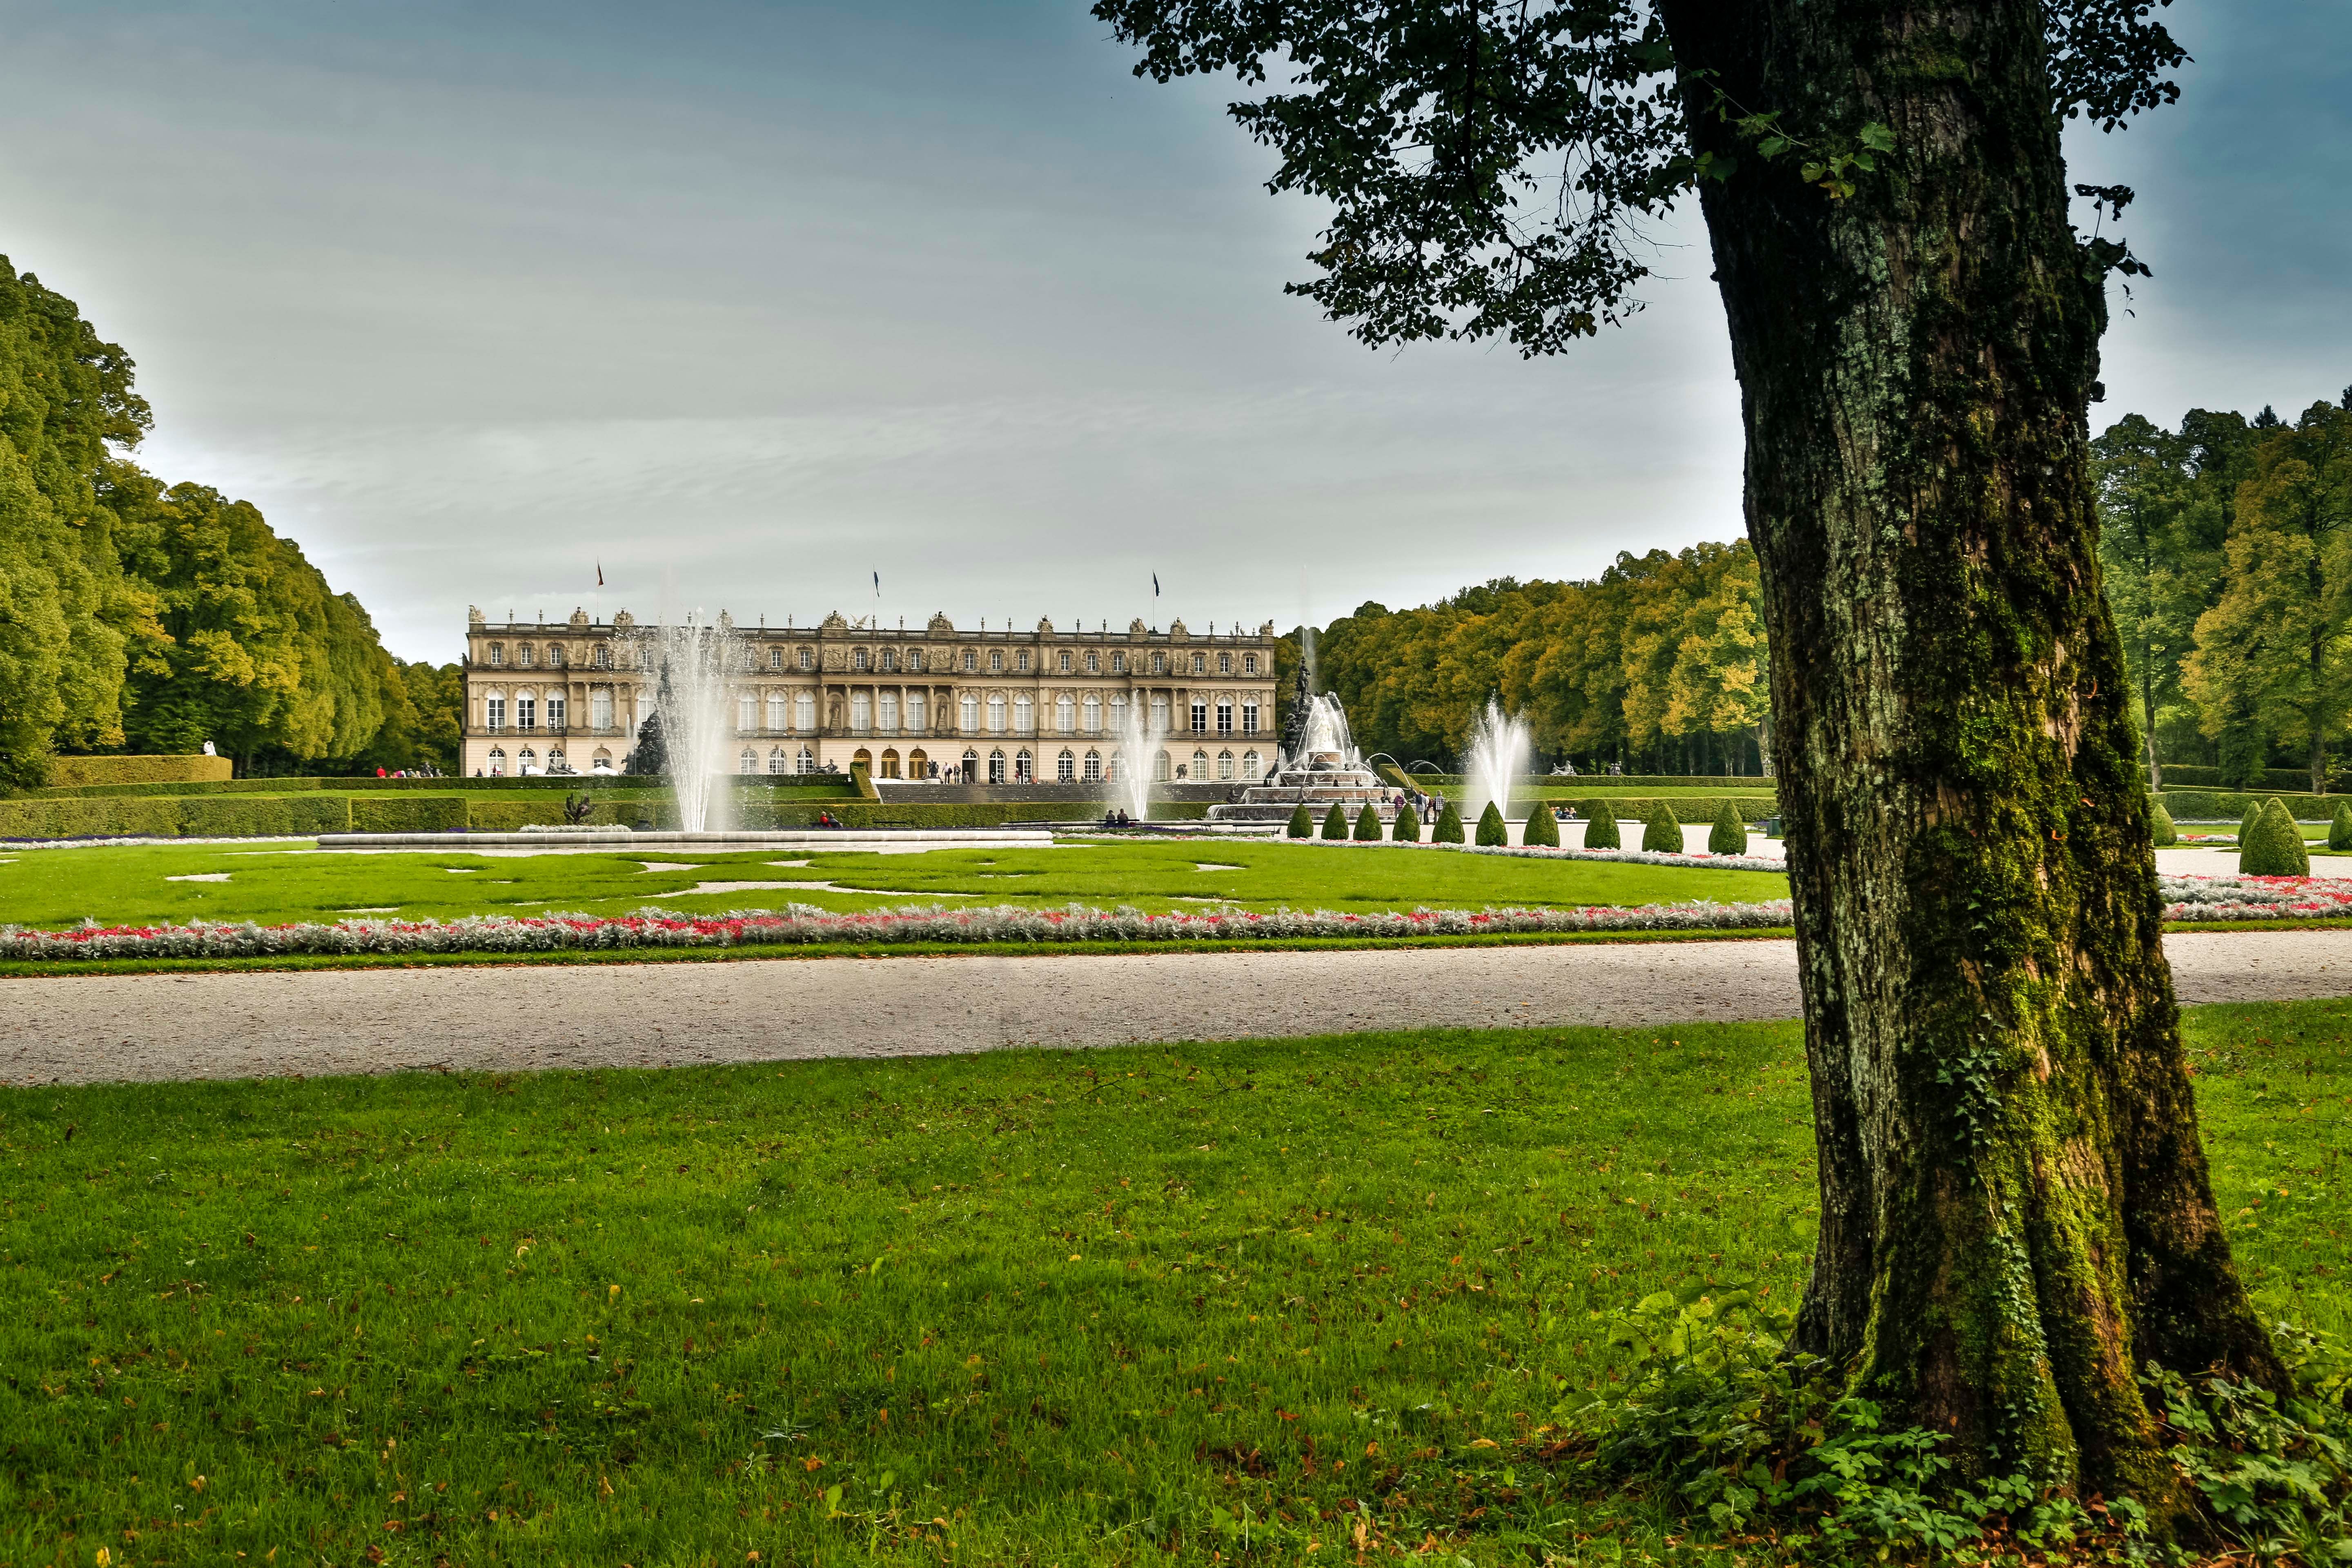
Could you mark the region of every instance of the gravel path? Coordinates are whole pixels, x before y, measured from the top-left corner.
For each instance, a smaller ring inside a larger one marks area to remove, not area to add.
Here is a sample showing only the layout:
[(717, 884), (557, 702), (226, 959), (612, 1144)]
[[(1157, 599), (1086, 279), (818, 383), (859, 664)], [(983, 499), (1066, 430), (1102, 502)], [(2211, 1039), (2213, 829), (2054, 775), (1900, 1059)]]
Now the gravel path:
[[(1794, 944), (1781, 940), (1512, 947), (1025, 957), (962, 956), (519, 967), (343, 970), (39, 978), (0, 981), (0, 1081), (24, 1084), (447, 1069), (526, 1069), (968, 1052), (1016, 1044), (1088, 1046), (1147, 1041), (1294, 1036), (1375, 1029), (1768, 1020), (1796, 1015)], [(2184, 1002), (2247, 1001), (2352, 995), (2352, 931), (2187, 932), (2165, 939)]]

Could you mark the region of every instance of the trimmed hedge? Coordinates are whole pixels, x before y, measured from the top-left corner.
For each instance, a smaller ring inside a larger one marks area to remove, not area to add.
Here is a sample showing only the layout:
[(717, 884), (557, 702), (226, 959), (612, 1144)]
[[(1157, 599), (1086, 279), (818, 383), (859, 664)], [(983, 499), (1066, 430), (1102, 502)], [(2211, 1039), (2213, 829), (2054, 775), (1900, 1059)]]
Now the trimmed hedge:
[(1605, 798), (1592, 802), (1583, 839), (1583, 847), (1590, 849), (1617, 849), (1622, 847), (1620, 828), (1610, 803)]
[(114, 784), (145, 784), (229, 780), (235, 771), (231, 758), (199, 754), (61, 756), (52, 758), (48, 773), (53, 786), (77, 786)]
[[(1587, 773), (1571, 777), (1545, 773), (1515, 775), (1511, 793), (1515, 797), (1538, 788), (1603, 791), (1671, 788), (1708, 790), (1721, 793), (1771, 792), (1776, 786), (1773, 779), (1759, 775), (1611, 775)], [(1465, 781), (1463, 775), (1420, 774), (1412, 778), (1412, 788), (1460, 788)]]
[(2240, 822), (2237, 834), (2238, 841), (2242, 847), (2245, 845), (2263, 814), (2264, 803), (2253, 802), (2247, 805)]
[(1294, 839), (1307, 839), (1314, 837), (1314, 822), (1303, 800), (1297, 805), (1286, 828), (1286, 837)]
[(0, 837), (35, 839), (138, 837), (288, 837), (349, 830), (350, 803), (338, 797), (147, 797), (0, 802)]
[(1391, 835), (1394, 841), (1415, 843), (1420, 841), (1422, 826), (1418, 808), (1409, 801), (1398, 812), (1393, 821)]
[(424, 796), (401, 797), (362, 796), (349, 802), (351, 830), (370, 833), (396, 833), (462, 831), (470, 826), (469, 803), (461, 795)]
[(2306, 846), (2295, 824), (2282, 803), (2274, 799), (2267, 804), (2241, 843), (2240, 874), (2251, 876), (2308, 876), (2309, 859)]
[(1458, 810), (1451, 800), (1447, 800), (1441, 808), (1441, 812), (1431, 836), (1431, 842), (1458, 844), (1465, 843), (1464, 827)]
[(1475, 843), (1482, 847), (1497, 847), (1507, 846), (1508, 838), (1506, 822), (1498, 805), (1490, 799), (1476, 824)]
[[(2154, 845), (2159, 847), (2175, 846), (2179, 837), (2176, 826), (2160, 799), (2151, 803), (2150, 816), (2150, 829)], [(2339, 816), (2344, 808), (2339, 807)]]
[(1715, 855), (1744, 855), (1747, 851), (1747, 831), (1745, 822), (1734, 809), (1731, 802), (1727, 799), (1718, 804), (1711, 827), (1708, 841), (1709, 853)]
[(1353, 837), (1356, 841), (1379, 842), (1384, 836), (1377, 809), (1368, 800), (1359, 814), (1354, 825)]
[(2338, 803), (2329, 829), (2328, 847), (2333, 850), (2352, 850), (2352, 801)]
[(1681, 825), (1670, 804), (1663, 799), (1652, 803), (1652, 810), (1645, 818), (1642, 847), (1643, 850), (1655, 853), (1683, 853), (1685, 847)]
[(1347, 840), (1349, 837), (1349, 826), (1339, 803), (1335, 800), (1330, 805), (1322, 823), (1320, 837), (1326, 840)]
[(2164, 788), (2212, 789), (2227, 790), (2247, 789), (2283, 794), (2309, 794), (2310, 773), (2308, 768), (2260, 769), (2252, 778), (2234, 785), (2223, 777), (2223, 771), (2217, 766), (2166, 763), (2163, 767)]
[(1522, 843), (1527, 846), (1556, 847), (1559, 845), (1559, 829), (1553, 808), (1549, 803), (1538, 801), (1532, 804), (1523, 830)]
[(2261, 806), (2273, 797), (2281, 800), (2292, 817), (2303, 822), (2326, 822), (2343, 796), (2279, 792), (2257, 795), (2236, 792), (2197, 790), (2176, 790), (2168, 788), (2157, 796), (2177, 822), (2182, 820), (2224, 821), (2240, 816), (2251, 806)]

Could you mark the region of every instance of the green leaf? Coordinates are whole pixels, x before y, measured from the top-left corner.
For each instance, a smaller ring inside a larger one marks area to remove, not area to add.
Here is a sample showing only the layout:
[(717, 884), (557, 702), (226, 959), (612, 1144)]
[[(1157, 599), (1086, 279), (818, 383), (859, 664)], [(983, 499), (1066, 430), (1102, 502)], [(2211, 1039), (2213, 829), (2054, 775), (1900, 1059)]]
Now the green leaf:
[(1896, 144), (1892, 128), (1883, 122), (1874, 121), (1864, 125), (1860, 131), (1858, 138), (1864, 146), (1876, 152), (1884, 153), (1892, 152)]

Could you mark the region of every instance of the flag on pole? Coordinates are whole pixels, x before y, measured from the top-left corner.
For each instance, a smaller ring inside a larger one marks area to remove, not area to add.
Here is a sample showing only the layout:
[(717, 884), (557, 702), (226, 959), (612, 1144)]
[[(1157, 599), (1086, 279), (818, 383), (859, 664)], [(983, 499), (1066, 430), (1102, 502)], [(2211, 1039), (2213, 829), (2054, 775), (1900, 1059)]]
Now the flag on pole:
[(878, 603), (879, 594), (878, 568), (873, 572), (873, 581), (876, 598)]
[(1155, 571), (1152, 575), (1155, 601), (1160, 596), (1160, 585)]
[(601, 588), (605, 585), (601, 568), (601, 561), (597, 561), (596, 568), (597, 585)]

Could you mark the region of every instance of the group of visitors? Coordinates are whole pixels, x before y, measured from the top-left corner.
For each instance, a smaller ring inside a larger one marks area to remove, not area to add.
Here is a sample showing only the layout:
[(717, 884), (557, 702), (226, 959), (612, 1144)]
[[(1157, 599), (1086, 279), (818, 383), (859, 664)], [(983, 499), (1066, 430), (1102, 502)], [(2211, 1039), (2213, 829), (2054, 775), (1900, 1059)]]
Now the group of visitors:
[(1132, 825), (1129, 814), (1123, 809), (1112, 809), (1106, 812), (1102, 824), (1106, 829), (1126, 827)]
[[(437, 778), (443, 776), (438, 769), (428, 767), (411, 769), (404, 769), (388, 772), (385, 768), (379, 766), (375, 771), (375, 776), (382, 778), (405, 779), (410, 778)], [(481, 775), (478, 769), (476, 777)]]

